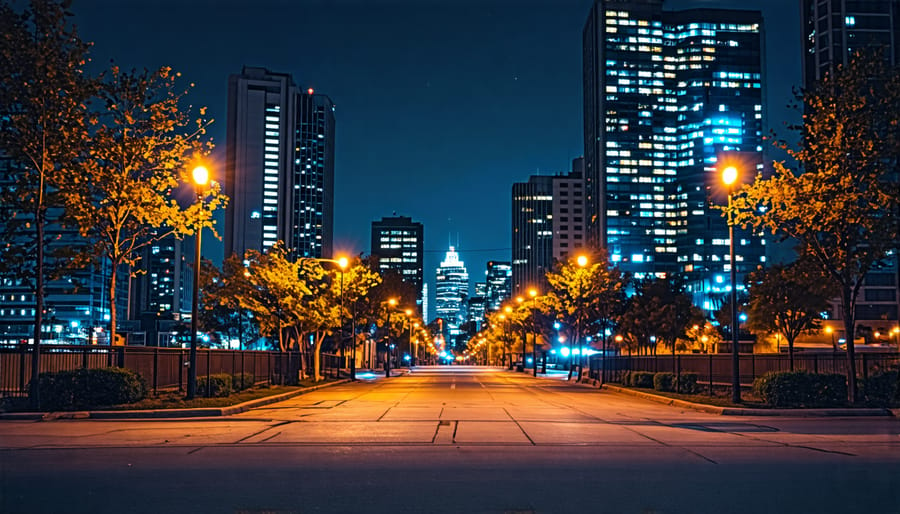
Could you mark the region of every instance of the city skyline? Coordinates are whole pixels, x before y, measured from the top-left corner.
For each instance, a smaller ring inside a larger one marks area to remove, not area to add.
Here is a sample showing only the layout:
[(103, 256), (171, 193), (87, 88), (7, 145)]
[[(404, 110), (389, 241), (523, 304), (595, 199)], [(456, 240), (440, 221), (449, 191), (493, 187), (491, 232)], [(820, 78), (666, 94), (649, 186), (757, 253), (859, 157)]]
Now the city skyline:
[[(335, 102), (337, 124), (335, 170), (335, 250), (352, 255), (368, 251), (370, 223), (392, 212), (417, 219), (428, 227), (429, 238), (425, 243), (425, 270), (435, 270), (450, 238), (473, 269), (483, 270), (488, 260), (510, 260), (510, 185), (534, 174), (551, 175), (568, 170), (572, 159), (582, 155), (581, 82), (581, 30), (592, 4), (590, 0), (568, 2), (476, 3), (346, 2), (331, 6), (258, 2), (251, 8), (235, 2), (213, 12), (202, 2), (179, 4), (180, 17), (170, 20), (163, 2), (131, 5), (103, 1), (75, 2), (72, 8), (82, 38), (94, 42), (93, 60), (100, 65), (112, 58), (123, 67), (171, 65), (197, 86), (190, 95), (191, 104), (209, 106), (209, 114), (216, 120), (210, 131), (217, 143), (215, 175), (224, 176), (227, 76), (249, 65), (290, 73), (298, 83), (326, 92)], [(763, 0), (756, 2), (666, 2), (667, 10), (692, 7), (763, 8), (765, 17), (781, 7), (778, 18), (766, 17), (770, 46), (800, 48), (799, 5), (785, 13), (781, 2)], [(769, 116), (771, 128), (780, 128), (791, 85), (799, 84), (799, 52), (779, 52), (770, 61)], [(204, 247), (204, 254), (216, 261), (222, 258), (221, 241)], [(296, 30), (279, 30), (283, 19), (303, 25)], [(124, 45), (120, 42), (141, 39), (149, 44)], [(423, 130), (422, 119), (432, 122)]]

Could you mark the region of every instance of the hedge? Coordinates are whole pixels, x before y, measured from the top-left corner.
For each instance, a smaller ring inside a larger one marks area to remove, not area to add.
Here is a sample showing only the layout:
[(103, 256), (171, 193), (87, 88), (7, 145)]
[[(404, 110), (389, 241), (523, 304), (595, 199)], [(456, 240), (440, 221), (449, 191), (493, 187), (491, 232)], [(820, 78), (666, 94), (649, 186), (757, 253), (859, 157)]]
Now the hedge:
[(898, 391), (898, 371), (894, 370), (890, 371), (879, 370), (871, 375), (865, 380), (860, 379), (860, 387), (866, 403), (873, 406), (884, 407), (888, 407), (892, 406), (900, 401), (900, 391)]
[(38, 386), (42, 410), (62, 410), (85, 409), (132, 403), (142, 400), (146, 396), (147, 386), (143, 378), (134, 371), (122, 368), (110, 367), (111, 368), (83, 369), (43, 373), (38, 378)]
[(691, 372), (681, 372), (677, 380), (678, 386), (679, 393), (692, 394), (699, 392), (698, 379), (699, 377), (697, 373)]
[(197, 395), (204, 397), (227, 397), (232, 393), (233, 379), (231, 374), (223, 373), (218, 374), (213, 374), (208, 377), (204, 376), (197, 378)]
[(630, 386), (640, 388), (654, 388), (654, 372), (634, 371), (630, 375)]
[(753, 389), (769, 407), (834, 407), (846, 405), (848, 393), (845, 375), (836, 374), (815, 374), (804, 371), (795, 371), (791, 372), (770, 372), (754, 380)]
[(250, 388), (255, 385), (255, 375), (248, 373), (237, 373), (232, 376), (232, 387), (235, 392), (245, 390)]
[(668, 372), (659, 372), (653, 375), (653, 389), (660, 391), (675, 391), (675, 374)]

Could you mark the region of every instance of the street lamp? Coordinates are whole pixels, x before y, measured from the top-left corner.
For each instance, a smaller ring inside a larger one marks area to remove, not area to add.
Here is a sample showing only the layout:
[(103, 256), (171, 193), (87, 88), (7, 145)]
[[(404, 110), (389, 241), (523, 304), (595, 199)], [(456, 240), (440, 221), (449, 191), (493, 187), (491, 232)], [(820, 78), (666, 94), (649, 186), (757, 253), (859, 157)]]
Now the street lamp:
[[(197, 376), (196, 371), (197, 353), (198, 310), (201, 251), (202, 215), (198, 214), (200, 221), (196, 234), (194, 268), (192, 291), (192, 305), (191, 332), (187, 392), (187, 400), (195, 399), (197, 386)], [(209, 170), (203, 166), (196, 166), (192, 172), (192, 176), (195, 186), (195, 190), (202, 214), (203, 201), (202, 196), (202, 190), (209, 180)]]
[(387, 331), (385, 349), (386, 349), (385, 356), (385, 377), (390, 377), (390, 346), (391, 324), (391, 316), (393, 308), (397, 305), (397, 300), (393, 298), (388, 299), (387, 318)]
[(533, 376), (537, 377), (537, 353), (536, 349), (537, 343), (537, 330), (535, 316), (536, 299), (538, 292), (536, 289), (532, 288), (527, 292), (532, 299), (532, 308), (531, 310), (532, 318), (533, 345), (532, 349), (533, 371)]
[[(525, 331), (524, 322), (520, 326), (521, 330), (522, 342), (522, 359), (521, 368), (517, 367), (517, 371), (525, 372), (526, 356), (526, 339), (527, 337)], [(518, 296), (515, 301), (520, 305), (524, 303), (524, 297)]]
[(728, 186), (728, 216), (727, 221), (729, 229), (730, 267), (730, 277), (731, 291), (730, 295), (731, 307), (732, 353), (732, 402), (741, 403), (739, 356), (738, 325), (736, 282), (736, 259), (733, 215), (732, 210), (732, 200), (733, 186), (738, 178), (738, 169), (733, 166), (728, 166), (723, 170), (722, 175), (723, 182)]
[[(584, 354), (581, 330), (582, 330), (582, 303), (583, 305), (582, 290), (583, 278), (578, 273), (578, 307), (576, 329), (576, 337), (579, 350), (578, 363), (578, 376), (577, 380), (580, 381), (583, 377), (583, 372)], [(579, 255), (576, 260), (577, 265), (582, 269), (586, 267), (588, 263), (588, 258), (584, 255)], [(571, 369), (569, 378), (571, 379)], [(603, 357), (605, 360), (605, 353)], [(605, 362), (603, 359), (601, 362)], [(605, 335), (604, 340), (605, 343)]]
[(833, 350), (836, 350), (834, 335), (834, 331), (833, 327), (829, 326), (825, 326), (825, 332), (831, 336), (831, 341)]
[(408, 368), (411, 368), (413, 360), (412, 338), (413, 326), (412, 316), (413, 312), (412, 309), (405, 309), (404, 313), (406, 314), (409, 327), (408, 334), (408, 344), (410, 356), (410, 360), (408, 363)]

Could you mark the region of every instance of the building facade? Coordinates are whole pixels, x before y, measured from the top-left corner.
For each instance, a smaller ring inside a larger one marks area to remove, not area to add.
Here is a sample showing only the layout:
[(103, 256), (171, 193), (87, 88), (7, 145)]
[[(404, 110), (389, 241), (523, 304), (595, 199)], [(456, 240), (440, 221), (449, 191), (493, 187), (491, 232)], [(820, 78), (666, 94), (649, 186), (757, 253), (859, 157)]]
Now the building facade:
[(856, 1), (834, 0), (801, 0), (802, 9), (801, 14), (803, 29), (803, 82), (807, 88), (820, 79), (837, 65), (846, 64), (853, 53), (861, 49), (883, 49), (887, 60), (894, 64), (900, 63), (900, 0), (876, 0)]
[(485, 308), (486, 312), (494, 312), (500, 310), (503, 303), (511, 297), (512, 287), (512, 267), (510, 262), (506, 261), (489, 261), (486, 265), (485, 294)]
[(451, 336), (459, 335), (461, 325), (467, 320), (467, 302), (469, 294), (468, 281), (469, 277), (463, 261), (459, 260), (459, 256), (452, 245), (436, 271), (435, 288), (435, 316), (444, 320)]
[(229, 77), (228, 115), (226, 143), (226, 168), (224, 190), (231, 200), (225, 210), (225, 256), (240, 255), (251, 249), (263, 252), (281, 240), (294, 257), (332, 257), (335, 123), (333, 103), (327, 96), (298, 88), (289, 74), (271, 72), (263, 68), (245, 67), (241, 73)]
[(371, 255), (378, 258), (379, 272), (393, 270), (400, 274), (404, 281), (414, 284), (417, 292), (417, 304), (420, 314), (425, 315), (424, 266), (424, 228), (421, 223), (413, 221), (410, 217), (396, 216), (383, 218), (379, 221), (372, 222), (371, 239)]
[(577, 162), (582, 162), (579, 158), (574, 164), (572, 173), (555, 176), (552, 185), (552, 207), (553, 257), (554, 261), (566, 261), (570, 255), (575, 255), (582, 248), (586, 246), (585, 233), (586, 222), (584, 188), (584, 182), (582, 172), (578, 169)]
[[(716, 9), (697, 9), (675, 12), (662, 10), (662, 0), (596, 0), (584, 28), (583, 46), (586, 195), (590, 214), (588, 234), (592, 243), (607, 250), (614, 265), (638, 278), (678, 274), (686, 276), (696, 304), (711, 311), (730, 287), (727, 274), (730, 269), (727, 223), (713, 206), (727, 202), (719, 168), (727, 162), (738, 166), (747, 181), (761, 169), (763, 136), (763, 26), (760, 12)], [(765, 262), (764, 240), (760, 235), (740, 231), (736, 234), (739, 289), (745, 273)]]
[(530, 287), (544, 288), (545, 274), (553, 269), (553, 176), (531, 176), (527, 182), (512, 184), (512, 296), (524, 295)]

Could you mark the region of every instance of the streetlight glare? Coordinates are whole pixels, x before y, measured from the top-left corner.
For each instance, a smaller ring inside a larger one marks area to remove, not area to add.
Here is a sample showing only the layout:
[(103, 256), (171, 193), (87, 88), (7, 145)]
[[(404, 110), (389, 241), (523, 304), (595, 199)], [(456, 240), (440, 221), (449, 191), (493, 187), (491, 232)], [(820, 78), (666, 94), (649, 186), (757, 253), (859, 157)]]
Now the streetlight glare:
[(204, 166), (198, 166), (193, 169), (192, 173), (192, 177), (196, 185), (206, 185), (209, 180), (209, 173), (208, 169)]
[(581, 267), (585, 267), (586, 266), (588, 262), (588, 258), (584, 255), (579, 255), (576, 260), (577, 264)]
[(532, 298), (537, 296), (538, 293), (536, 289), (532, 288), (533, 289), (529, 289), (528, 293)]
[(730, 185), (736, 182), (738, 175), (738, 171), (736, 167), (732, 166), (727, 166), (723, 171), (723, 176), (722, 174), (723, 181), (726, 185)]
[(337, 261), (338, 266), (342, 269), (346, 269), (349, 263), (348, 259), (345, 257), (340, 257)]

